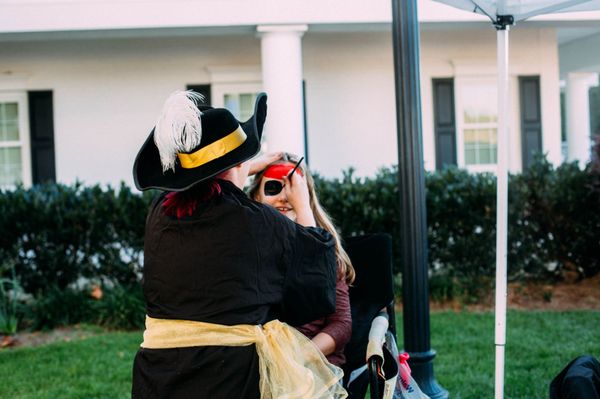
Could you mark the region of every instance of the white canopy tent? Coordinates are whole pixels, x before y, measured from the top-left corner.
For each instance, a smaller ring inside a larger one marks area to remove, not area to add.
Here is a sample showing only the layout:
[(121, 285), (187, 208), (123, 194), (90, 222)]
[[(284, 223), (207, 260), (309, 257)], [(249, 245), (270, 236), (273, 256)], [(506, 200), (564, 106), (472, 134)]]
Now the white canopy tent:
[(488, 16), (497, 31), (498, 95), (498, 116), (497, 197), (496, 282), (495, 305), (495, 336), (496, 354), (495, 377), (495, 398), (500, 399), (504, 397), (504, 368), (506, 333), (507, 261), (508, 203), (508, 177), (507, 173), (508, 157), (508, 114), (509, 110), (508, 97), (509, 90), (508, 77), (508, 37), (509, 27), (516, 22), (539, 15), (560, 12), (571, 12), (600, 10), (600, 0), (446, 0), (433, 0), (458, 8)]
[(489, 17), (496, 26), (497, 16), (512, 16), (515, 22), (521, 21), (539, 15), (561, 12), (575, 12), (596, 10), (600, 10), (600, 1), (596, 0), (500, 0), (496, 1), (490, 0), (434, 0), (461, 9), (485, 15)]

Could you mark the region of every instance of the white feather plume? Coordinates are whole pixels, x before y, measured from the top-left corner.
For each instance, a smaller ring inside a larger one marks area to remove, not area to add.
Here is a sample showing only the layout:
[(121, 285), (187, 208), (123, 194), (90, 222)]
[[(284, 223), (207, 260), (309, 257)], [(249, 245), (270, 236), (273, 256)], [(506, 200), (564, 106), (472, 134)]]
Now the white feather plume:
[(154, 136), (154, 141), (159, 151), (163, 171), (170, 169), (174, 170), (175, 166), (176, 155), (180, 152), (189, 152), (199, 145), (202, 137), (201, 122), (200, 118), (202, 113), (197, 106), (198, 102), (202, 102), (205, 98), (200, 94), (190, 90), (186, 91), (177, 91), (171, 94), (165, 102), (161, 113), (155, 127)]

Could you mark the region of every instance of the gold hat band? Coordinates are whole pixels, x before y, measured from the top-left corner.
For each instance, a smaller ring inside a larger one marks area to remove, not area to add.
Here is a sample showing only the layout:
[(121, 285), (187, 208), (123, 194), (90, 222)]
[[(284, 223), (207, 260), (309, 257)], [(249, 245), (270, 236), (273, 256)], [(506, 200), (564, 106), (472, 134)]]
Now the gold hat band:
[(186, 169), (190, 169), (198, 167), (223, 156), (241, 146), (247, 140), (247, 135), (239, 125), (237, 129), (228, 135), (192, 153), (177, 153), (181, 166)]

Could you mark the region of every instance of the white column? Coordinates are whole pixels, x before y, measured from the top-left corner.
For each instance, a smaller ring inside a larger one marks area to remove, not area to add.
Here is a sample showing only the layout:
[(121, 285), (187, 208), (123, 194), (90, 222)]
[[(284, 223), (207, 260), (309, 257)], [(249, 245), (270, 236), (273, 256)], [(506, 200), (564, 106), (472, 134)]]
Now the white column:
[(303, 76), (302, 67), (302, 54), (301, 39), (308, 25), (266, 25), (256, 27), (261, 41), (262, 74), (263, 88), (268, 96), (268, 111), (264, 134), (266, 146), (265, 151), (285, 151), (294, 153), (300, 156), (305, 156), (304, 123), (302, 83)]
[(584, 167), (590, 159), (592, 142), (591, 139), (590, 116), (589, 99), (589, 91), (590, 87), (598, 85), (598, 74), (594, 73), (569, 73), (567, 76), (566, 89), (566, 95), (567, 161), (579, 161), (580, 167)]

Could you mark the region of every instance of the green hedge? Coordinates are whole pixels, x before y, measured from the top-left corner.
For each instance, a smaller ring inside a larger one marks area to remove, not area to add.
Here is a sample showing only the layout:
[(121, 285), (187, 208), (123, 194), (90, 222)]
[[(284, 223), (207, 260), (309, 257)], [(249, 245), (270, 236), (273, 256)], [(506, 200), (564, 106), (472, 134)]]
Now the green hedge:
[(89, 279), (107, 278), (126, 285), (138, 281), (143, 245), (144, 220), (150, 195), (142, 196), (132, 192), (127, 186), (121, 186), (119, 190), (103, 189), (98, 186), (88, 187), (77, 184), (71, 186), (54, 184), (35, 186), (29, 189), (20, 188), (0, 192), (0, 255), (4, 270), (14, 266), (21, 284), (26, 292), (35, 294), (56, 287), (62, 290), (82, 277)]
[[(154, 192), (140, 194), (123, 185), (119, 189), (56, 184), (0, 192), (0, 278), (11, 278), (13, 269), (24, 292), (33, 296), (37, 307), (48, 313), (52, 306), (42, 301), (68, 290), (88, 290), (91, 283), (105, 287), (122, 287), (122, 292), (134, 292), (138, 285), (143, 257), (143, 232), (147, 209)], [(600, 168), (592, 165), (582, 171), (574, 164), (564, 164), (557, 168), (541, 159), (525, 173), (511, 177), (509, 183), (509, 278), (560, 279), (567, 270), (583, 278), (600, 272)], [(470, 174), (458, 168), (426, 174), (430, 282), (432, 294), (441, 297), (463, 296), (477, 298), (490, 287), (494, 277), (495, 257), (495, 176), (488, 174)], [(397, 252), (399, 233), (397, 169), (381, 169), (374, 178), (356, 178), (351, 169), (340, 179), (315, 178), (320, 198), (345, 236), (375, 232), (387, 232), (392, 234)], [(89, 316), (65, 313), (67, 318), (87, 320)], [(400, 255), (396, 252), (395, 272), (401, 272)], [(135, 299), (120, 298), (137, 310)], [(105, 314), (106, 320), (122, 317)], [(34, 323), (44, 325), (47, 321), (42, 320)]]
[[(567, 163), (555, 168), (541, 157), (530, 169), (509, 179), (509, 278), (560, 279), (566, 270), (576, 273), (579, 278), (592, 276), (600, 271), (600, 172), (591, 165), (581, 171), (575, 163)], [(490, 289), (495, 273), (495, 227), (496, 191), (495, 176), (488, 174), (470, 174), (458, 168), (426, 174), (427, 205), (430, 281), (432, 294), (441, 297), (464, 296), (475, 299)], [(320, 197), (344, 235), (361, 234), (367, 232), (389, 232), (395, 241), (395, 272), (401, 272), (398, 250), (399, 226), (397, 168), (381, 169), (374, 178), (355, 178), (351, 170), (341, 179), (316, 179)]]
[[(139, 282), (143, 256), (143, 240), (144, 224), (148, 205), (153, 193), (140, 195), (123, 185), (117, 190), (95, 186), (48, 184), (25, 189), (20, 186), (14, 190), (0, 192), (0, 277), (7, 288), (19, 286), (20, 290), (6, 290), (0, 299), (0, 319), (18, 320), (21, 327), (39, 329), (84, 322), (119, 328), (140, 328), (143, 324), (144, 307)], [(100, 285), (105, 293), (103, 300), (95, 300), (89, 295), (93, 285)]]

